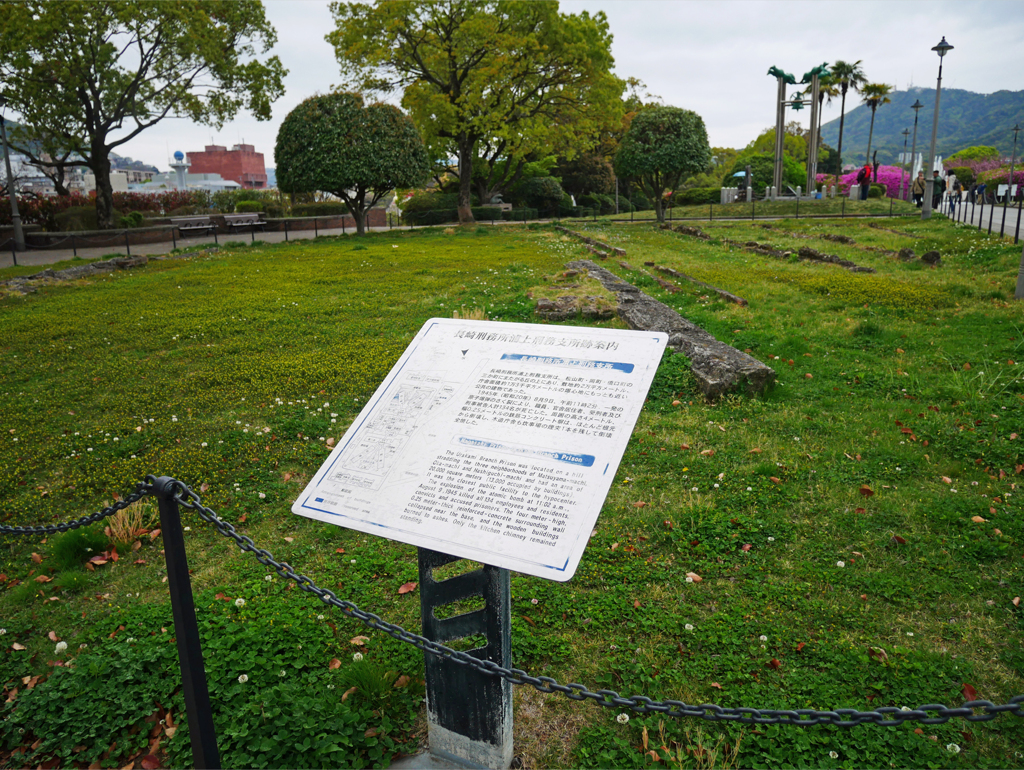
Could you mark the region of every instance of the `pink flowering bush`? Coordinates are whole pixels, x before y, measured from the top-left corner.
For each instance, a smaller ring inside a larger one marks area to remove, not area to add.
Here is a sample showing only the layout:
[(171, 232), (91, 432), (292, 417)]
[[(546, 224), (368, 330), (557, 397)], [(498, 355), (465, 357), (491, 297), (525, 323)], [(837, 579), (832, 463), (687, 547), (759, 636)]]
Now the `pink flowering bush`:
[[(880, 165), (877, 174), (877, 183), (886, 186), (886, 197), (902, 198), (906, 190), (912, 182), (907, 171), (895, 166)], [(839, 191), (844, 194), (849, 192), (850, 187), (857, 184), (856, 178), (860, 169), (859, 168), (839, 177)], [(819, 183), (832, 184), (834, 180), (834, 175), (818, 174), (815, 180)], [(871, 183), (876, 183), (873, 175)], [(901, 186), (901, 172), (902, 174), (902, 189)]]

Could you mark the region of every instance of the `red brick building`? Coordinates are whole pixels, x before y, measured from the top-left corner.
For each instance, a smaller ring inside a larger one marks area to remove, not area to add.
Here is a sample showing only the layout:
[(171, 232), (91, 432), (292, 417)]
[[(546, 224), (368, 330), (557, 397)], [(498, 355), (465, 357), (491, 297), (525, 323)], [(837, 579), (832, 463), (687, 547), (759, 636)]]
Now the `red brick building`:
[(203, 152), (188, 152), (189, 174), (212, 173), (219, 174), (223, 179), (235, 181), (243, 188), (256, 189), (266, 188), (268, 178), (266, 172), (263, 154), (255, 152), (253, 145), (239, 144), (228, 150), (224, 146), (210, 145), (206, 146)]

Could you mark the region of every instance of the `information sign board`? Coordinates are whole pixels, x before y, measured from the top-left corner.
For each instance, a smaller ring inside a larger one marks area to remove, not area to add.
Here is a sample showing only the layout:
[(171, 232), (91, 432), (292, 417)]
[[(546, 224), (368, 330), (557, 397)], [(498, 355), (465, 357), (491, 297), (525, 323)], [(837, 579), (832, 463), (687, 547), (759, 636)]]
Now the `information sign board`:
[(433, 318), (425, 324), (292, 507), (295, 514), (532, 575), (565, 582), (574, 574), (631, 434), (668, 340), (664, 333)]

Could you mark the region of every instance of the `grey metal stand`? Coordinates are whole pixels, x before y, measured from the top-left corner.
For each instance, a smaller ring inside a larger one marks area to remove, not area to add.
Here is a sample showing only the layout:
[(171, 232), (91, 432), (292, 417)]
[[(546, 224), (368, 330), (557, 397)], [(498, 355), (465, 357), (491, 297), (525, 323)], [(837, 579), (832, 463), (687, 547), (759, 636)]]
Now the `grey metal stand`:
[[(512, 724), (512, 686), (506, 680), (474, 670), (429, 653), (425, 658), (430, 754), (465, 767), (509, 768), (513, 757)], [(420, 591), (423, 634), (433, 641), (444, 643), (479, 634), (486, 638), (486, 645), (467, 652), (475, 657), (490, 660), (506, 668), (511, 667), (510, 618), (510, 576), (508, 570), (488, 566), (441, 581), (435, 580), (433, 570), (461, 559), (457, 557), (419, 548)], [(473, 597), (482, 597), (487, 604), (483, 608), (441, 620), (434, 615), (435, 609)]]

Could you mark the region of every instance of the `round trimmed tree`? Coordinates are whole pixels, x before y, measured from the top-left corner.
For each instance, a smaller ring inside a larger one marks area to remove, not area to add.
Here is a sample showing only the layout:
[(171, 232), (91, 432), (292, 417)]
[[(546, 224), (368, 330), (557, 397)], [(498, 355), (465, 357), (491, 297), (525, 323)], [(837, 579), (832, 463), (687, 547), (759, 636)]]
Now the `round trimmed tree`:
[(366, 212), (390, 191), (398, 187), (415, 187), (427, 180), (430, 168), (429, 158), (420, 136), (412, 121), (396, 107), (381, 103), (365, 106), (361, 95), (350, 93), (334, 93), (309, 97), (291, 111), (281, 124), (275, 147), (278, 188), (287, 193), (325, 192), (342, 199), (355, 220), (358, 234), (364, 234)]
[(664, 221), (662, 199), (665, 190), (673, 190), (690, 175), (706, 171), (711, 163), (711, 152), (704, 123), (701, 117), (692, 111), (670, 106), (658, 106), (644, 109), (635, 116), (621, 143), (615, 158), (615, 169), (618, 176), (636, 179), (654, 203), (658, 222)]

